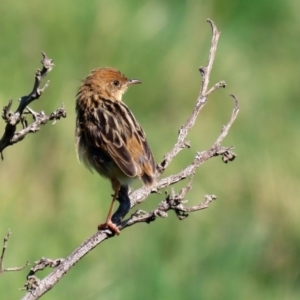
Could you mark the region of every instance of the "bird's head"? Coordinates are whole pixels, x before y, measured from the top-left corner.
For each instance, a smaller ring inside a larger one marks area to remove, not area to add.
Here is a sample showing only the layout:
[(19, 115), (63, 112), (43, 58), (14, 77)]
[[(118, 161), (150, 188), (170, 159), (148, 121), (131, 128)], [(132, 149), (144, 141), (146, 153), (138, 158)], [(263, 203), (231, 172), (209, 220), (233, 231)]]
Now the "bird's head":
[(92, 71), (88, 78), (92, 81), (93, 85), (99, 89), (99, 92), (103, 94), (102, 96), (110, 99), (115, 100), (122, 101), (122, 96), (130, 85), (142, 83), (140, 80), (133, 79), (129, 79), (125, 76), (119, 71), (115, 69), (111, 68), (100, 68)]

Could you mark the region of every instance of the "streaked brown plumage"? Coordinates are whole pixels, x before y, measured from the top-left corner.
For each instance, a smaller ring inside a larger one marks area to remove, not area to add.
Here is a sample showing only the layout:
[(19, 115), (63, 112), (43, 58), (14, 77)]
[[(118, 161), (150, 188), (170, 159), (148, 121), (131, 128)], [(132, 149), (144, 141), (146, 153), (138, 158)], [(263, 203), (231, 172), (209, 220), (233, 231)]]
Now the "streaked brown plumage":
[(76, 145), (78, 158), (90, 169), (94, 169), (102, 176), (110, 179), (114, 193), (112, 203), (105, 223), (97, 227), (100, 229), (109, 228), (119, 235), (119, 229), (111, 220), (113, 205), (121, 186), (126, 186), (135, 178), (140, 178), (146, 186), (151, 187), (155, 181), (155, 165), (153, 156), (144, 132), (129, 109), (122, 101), (122, 95), (130, 85), (141, 83), (141, 81), (128, 79), (116, 69), (108, 68), (100, 68), (94, 70), (83, 80), (76, 97), (76, 111), (77, 115), (76, 126)]

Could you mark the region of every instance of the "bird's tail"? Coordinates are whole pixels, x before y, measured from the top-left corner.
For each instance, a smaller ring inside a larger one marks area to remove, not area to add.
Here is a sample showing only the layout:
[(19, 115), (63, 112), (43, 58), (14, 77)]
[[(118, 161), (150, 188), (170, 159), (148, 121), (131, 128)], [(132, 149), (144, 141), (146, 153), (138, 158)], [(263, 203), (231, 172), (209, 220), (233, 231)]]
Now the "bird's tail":
[(155, 183), (156, 182), (154, 177), (153, 174), (149, 175), (150, 174), (143, 173), (142, 177), (141, 175), (141, 180), (143, 181), (144, 185), (146, 185), (148, 187), (152, 187)]

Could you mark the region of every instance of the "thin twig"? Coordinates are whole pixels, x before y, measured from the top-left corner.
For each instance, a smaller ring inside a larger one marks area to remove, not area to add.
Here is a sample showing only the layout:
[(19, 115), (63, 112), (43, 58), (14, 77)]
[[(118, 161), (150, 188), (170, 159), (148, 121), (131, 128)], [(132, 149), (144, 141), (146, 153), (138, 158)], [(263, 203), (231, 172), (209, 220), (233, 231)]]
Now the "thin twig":
[(2, 250), (0, 258), (0, 276), (5, 272), (21, 271), (22, 270), (29, 264), (28, 260), (23, 266), (19, 267), (16, 267), (4, 268), (4, 258), (7, 247), (8, 241), (11, 235), (11, 231), (9, 229), (5, 237), (4, 238)]

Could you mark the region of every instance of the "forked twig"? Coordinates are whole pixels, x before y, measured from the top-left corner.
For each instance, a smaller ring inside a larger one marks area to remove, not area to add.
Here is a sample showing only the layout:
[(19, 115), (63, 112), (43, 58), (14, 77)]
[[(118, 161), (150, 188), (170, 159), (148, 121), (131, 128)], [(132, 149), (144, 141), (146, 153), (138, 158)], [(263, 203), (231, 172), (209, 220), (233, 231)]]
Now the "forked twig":
[(23, 266), (19, 267), (16, 267), (4, 268), (4, 258), (7, 247), (8, 241), (11, 235), (11, 233), (9, 229), (4, 239), (2, 250), (0, 258), (0, 276), (5, 272), (21, 271), (29, 264), (28, 260)]

